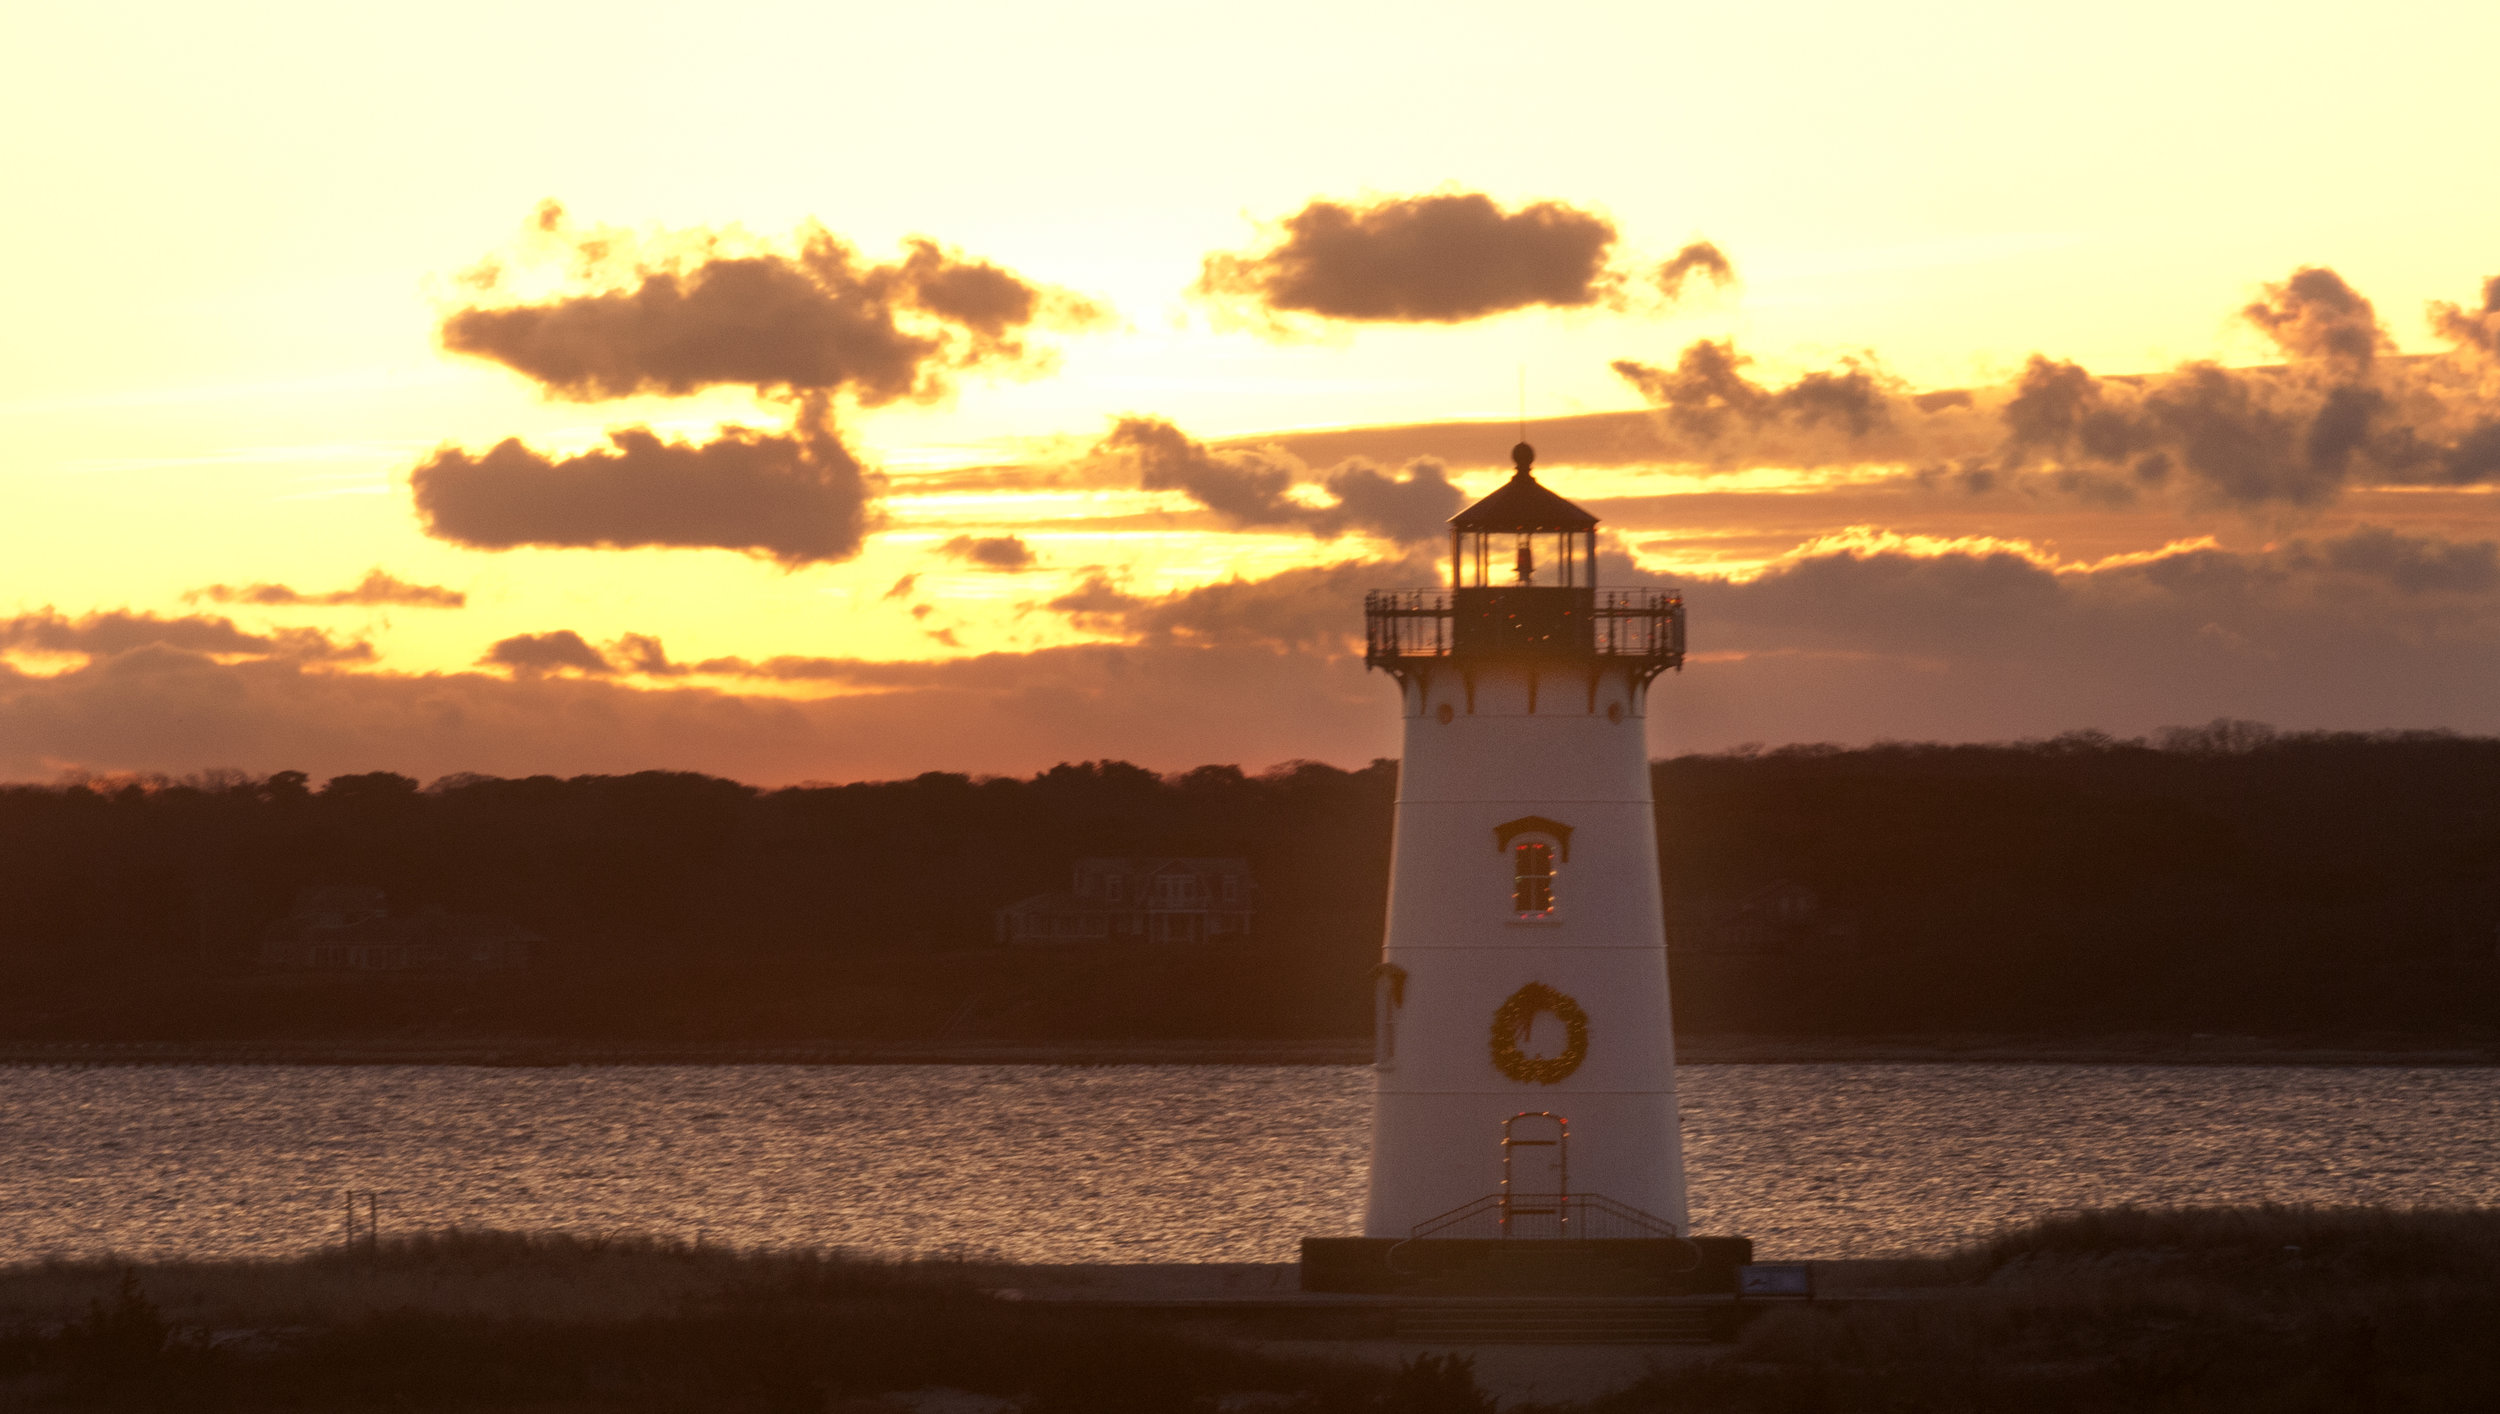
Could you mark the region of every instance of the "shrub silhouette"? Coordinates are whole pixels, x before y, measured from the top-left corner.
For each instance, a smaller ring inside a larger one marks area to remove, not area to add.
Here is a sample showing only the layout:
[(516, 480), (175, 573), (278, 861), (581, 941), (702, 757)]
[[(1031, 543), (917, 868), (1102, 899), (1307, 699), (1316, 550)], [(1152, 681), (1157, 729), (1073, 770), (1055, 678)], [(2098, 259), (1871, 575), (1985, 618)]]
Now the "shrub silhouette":
[(1405, 1362), (1395, 1374), (1383, 1396), (1380, 1408), (1383, 1414), (1495, 1414), (1498, 1401), (1484, 1393), (1476, 1383), (1473, 1357), (1456, 1353), (1426, 1354)]
[(92, 1300), (85, 1315), (64, 1325), (56, 1343), (59, 1373), (65, 1390), (74, 1397), (105, 1403), (139, 1402), (154, 1406), (171, 1397), (186, 1397), (184, 1402), (206, 1399), (212, 1392), (204, 1381), (213, 1354), (203, 1339), (187, 1337), (170, 1322), (145, 1292), (135, 1269), (124, 1269), (111, 1300)]

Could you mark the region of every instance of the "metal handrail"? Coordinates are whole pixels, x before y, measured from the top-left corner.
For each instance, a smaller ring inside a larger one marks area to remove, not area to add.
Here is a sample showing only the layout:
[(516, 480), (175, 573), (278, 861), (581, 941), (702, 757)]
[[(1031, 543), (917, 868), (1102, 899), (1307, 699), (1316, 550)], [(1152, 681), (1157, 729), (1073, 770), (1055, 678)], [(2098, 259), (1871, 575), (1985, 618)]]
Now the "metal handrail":
[[(1685, 614), (1681, 590), (1666, 588), (1600, 589), (1546, 589), (1529, 586), (1528, 593), (1569, 596), (1576, 601), (1566, 606), (1549, 606), (1557, 626), (1584, 619), (1570, 630), (1573, 642), (1553, 646), (1555, 653), (1639, 664), (1654, 671), (1680, 667), (1685, 653)], [(1488, 596), (1488, 600), (1517, 593), (1515, 589), (1445, 590), (1374, 590), (1366, 594), (1367, 665), (1396, 668), (1417, 660), (1444, 659), (1459, 651), (1461, 596)]]
[(1505, 1200), (1506, 1195), (1496, 1193), (1475, 1199), (1415, 1225), (1410, 1231), (1410, 1240), (1428, 1237), (1476, 1216), (1483, 1212), (1499, 1208)]
[(1484, 1236), (1513, 1237), (1511, 1218), (1526, 1206), (1535, 1206), (1535, 1216), (1553, 1215), (1557, 1220), (1557, 1237), (1593, 1240), (1627, 1238), (1676, 1239), (1681, 1236), (1673, 1223), (1632, 1206), (1592, 1193), (1546, 1194), (1495, 1193), (1476, 1199), (1414, 1225), (1407, 1240), (1472, 1235), (1452, 1229), (1491, 1228)]

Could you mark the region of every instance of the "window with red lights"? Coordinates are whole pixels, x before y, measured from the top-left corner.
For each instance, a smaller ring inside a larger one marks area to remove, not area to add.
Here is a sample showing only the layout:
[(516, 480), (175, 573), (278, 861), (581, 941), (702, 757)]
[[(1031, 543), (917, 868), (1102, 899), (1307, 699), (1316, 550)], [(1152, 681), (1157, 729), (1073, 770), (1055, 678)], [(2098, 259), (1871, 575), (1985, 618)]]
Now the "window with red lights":
[(1544, 841), (1520, 840), (1513, 846), (1514, 878), (1514, 910), (1522, 918), (1547, 916), (1553, 912), (1554, 846)]

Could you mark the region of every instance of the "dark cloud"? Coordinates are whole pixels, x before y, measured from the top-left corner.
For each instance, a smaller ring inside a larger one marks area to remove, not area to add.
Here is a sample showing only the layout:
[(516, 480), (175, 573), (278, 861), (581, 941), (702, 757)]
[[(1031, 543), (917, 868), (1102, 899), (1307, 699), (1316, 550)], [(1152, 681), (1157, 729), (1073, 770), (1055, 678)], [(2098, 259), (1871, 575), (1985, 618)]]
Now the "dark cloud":
[(1397, 750), (1395, 696), (1352, 661), (1270, 650), (1115, 644), (904, 663), (792, 659), (779, 682), (867, 688), (814, 700), (726, 691), (721, 686), (574, 674), (312, 672), (287, 663), (104, 665), (41, 679), (0, 675), (0, 779), (51, 780), (70, 770), (184, 773), (203, 760), (255, 773), (302, 769), (317, 777), (385, 769), (428, 780), (464, 771), (506, 776), (688, 769), (765, 783), (910, 777), (924, 770), (1034, 772), (1066, 759), (1118, 758), (1176, 771), (1214, 759), (1266, 764), (1299, 758), (1362, 762)]
[(2500, 276), (2492, 276), (2484, 282), (2482, 306), (2479, 310), (2470, 310), (2452, 302), (2434, 301), (2428, 309), (2434, 326), (2441, 336), (2463, 347), (2473, 348), (2500, 358)]
[(2438, 461), (2448, 483), (2455, 485), (2487, 484), (2500, 480), (2500, 418), (2480, 424), (2459, 438), (2456, 443), (2439, 454)]
[(310, 594), (282, 584), (264, 582), (245, 586), (212, 585), (186, 592), (184, 600), (276, 607), (396, 606), (457, 609), (466, 606), (466, 593), (445, 587), (420, 584), (399, 579), (376, 567), (351, 588)]
[(2143, 440), (2132, 419), (2107, 403), (2102, 396), (2102, 383), (2077, 363), (2053, 361), (2034, 353), (2001, 414), (2009, 446), (2019, 453), (2078, 445), (2090, 456), (2106, 460), (2124, 457), (2141, 446)]
[(1834, 369), (1807, 373), (1783, 388), (1768, 388), (1751, 380), (1741, 371), (1753, 360), (1737, 352), (1732, 340), (1700, 340), (1686, 347), (1673, 369), (1663, 369), (1624, 359), (1611, 366), (1663, 411), (1666, 421), (1688, 441), (1706, 446), (1737, 430), (1756, 430), (1777, 422), (1805, 429), (1829, 428), (1856, 440), (1894, 423), (1896, 404), (1905, 400), (1905, 389), (1869, 357), (1853, 356)]
[[(2367, 485), (2461, 486), (2500, 480), (2500, 403), (2487, 377), (2459, 357), (2396, 358), (2369, 302), (2330, 269), (2303, 266), (2240, 312), (2286, 353), (2285, 365), (2241, 370), (2198, 361), (2161, 374), (2105, 378), (2036, 353), (2012, 386), (1912, 394), (1866, 356), (1773, 388), (1746, 376), (1747, 360), (1727, 341), (1702, 341), (1687, 347), (1672, 368), (1621, 359), (1613, 366), (1657, 408), (1664, 453), (1723, 467), (1906, 464), (1979, 495), (2006, 486), (2094, 506), (2117, 506), (2155, 495), (2191, 505), (2318, 508)], [(2474, 345), (2486, 319), (2500, 329), (2500, 312), (2476, 317), (2447, 306), (2434, 309), (2452, 339)]]
[(1236, 528), (1303, 523), (1308, 512), (1285, 493), (1307, 471), (1297, 460), (1269, 449), (1212, 450), (1190, 438), (1168, 420), (1133, 416), (1118, 419), (1112, 431), (1094, 448), (1096, 455), (1123, 460), (1134, 467), (1138, 485), (1147, 490), (1180, 490)]
[(942, 553), (988, 570), (1004, 572), (1018, 572), (1034, 568), (1039, 559), (1029, 545), (1020, 536), (1009, 534), (991, 537), (955, 536), (940, 547)]
[(2155, 488), (2176, 485), (2192, 500), (2248, 508), (2282, 505), (2312, 509), (2338, 499), (2355, 485), (2465, 485), (2500, 478), (2500, 432), (2490, 392), (2447, 359), (2397, 359), (2370, 303), (2330, 269), (2303, 266), (2241, 312), (2291, 360), (2282, 367), (2237, 370), (2202, 361), (2150, 377), (2098, 379), (2079, 366), (2034, 355), (2002, 411), (2006, 437), (1999, 469), (2045, 468), (2053, 477)]
[[(507, 669), (519, 676), (534, 676), (567, 670), (601, 677), (616, 673), (617, 667), (573, 630), (557, 630), (538, 634), (519, 634), (498, 641), (478, 660), (482, 665)], [(655, 650), (658, 641), (646, 640)]]
[[(1837, 548), (1776, 563), (1756, 578), (1739, 582), (1699, 580), (1689, 587), (1695, 613), (1721, 617), (1718, 642), (1745, 651), (1853, 651), (1949, 661), (2066, 659), (2095, 663), (2117, 676), (2138, 676), (2154, 662), (2206, 647), (2271, 660), (2295, 659), (2314, 668), (2321, 651), (2361, 654), (2384, 651), (2386, 635), (2444, 637), (2457, 649), (2488, 658), (2500, 653), (2500, 541), (2461, 542), (2364, 525), (2338, 535), (2250, 553), (2197, 545), (2090, 566), (2060, 565), (2018, 548), (1959, 550), (1925, 554), (1889, 548)], [(2423, 601), (2438, 595), (2476, 601), (2464, 617)]]
[(1363, 589), (1383, 580), (1383, 570), (1367, 561), (1333, 566), (1301, 568), (1260, 580), (1232, 579), (1169, 595), (1148, 597), (1132, 594), (1101, 573), (1094, 574), (1046, 605), (1086, 631), (1142, 642), (1175, 642), (1199, 646), (1257, 646), (1341, 653), (1360, 640), (1358, 616), (1347, 612), (1348, 604), (1359, 605)]
[(2309, 266), (2299, 268), (2285, 281), (2264, 286), (2264, 298), (2243, 308), (2242, 316), (2269, 335), (2289, 358), (2325, 360), (2356, 373), (2365, 371), (2378, 353), (2394, 346), (2379, 325), (2372, 305), (2331, 269)]
[(606, 655), (599, 655), (616, 670), (648, 677), (679, 677), (694, 671), (690, 666), (671, 662), (659, 637), (628, 632), (610, 643)]
[(1715, 244), (1705, 241), (1696, 241), (1687, 245), (1658, 269), (1656, 283), (1669, 300), (1680, 298), (1688, 280), (1698, 275), (1723, 288), (1735, 282), (1733, 264)]
[[(2309, 437), (2300, 406), (2286, 406), (2275, 386), (2207, 363), (2185, 367), (2149, 389), (2141, 401), (2140, 435), (2177, 459), (2201, 485), (2227, 503), (2246, 505), (2270, 501), (2312, 506), (2331, 498), (2340, 487), (2350, 448), (2335, 450), (2335, 436)], [(2322, 449), (2332, 453), (2323, 461), (2313, 454)]]
[(1113, 631), (1139, 640), (1213, 647), (1257, 647), (1360, 656), (1363, 594), (1367, 589), (1410, 587), (1434, 582), (1438, 570), (1427, 556), (1385, 561), (1356, 561), (1288, 570), (1261, 580), (1231, 579), (1159, 597), (1135, 598), (1093, 581), (1050, 605), (1098, 631)]
[(1349, 461), (1323, 475), (1320, 483), (1336, 500), (1336, 505), (1321, 513), (1323, 532), (1333, 534), (1339, 528), (1367, 532), (1389, 540), (1409, 542), (1433, 539), (1447, 533), (1447, 521), (1466, 505), (1465, 493), (1450, 481), (1445, 466), (1436, 459), (1421, 457), (1411, 460), (1400, 474), (1393, 475), (1363, 461)]
[(1085, 576), (1077, 586), (1049, 601), (1045, 607), (1068, 616), (1091, 631), (1104, 632), (1124, 631), (1127, 614), (1143, 606), (1148, 600), (1130, 594), (1118, 586), (1107, 571), (1096, 569)]
[[(612, 448), (558, 460), (509, 439), (481, 456), (446, 447), (412, 473), (417, 509), (431, 535), (480, 548), (698, 546), (765, 554), (788, 566), (851, 558), (872, 526), (880, 479), (866, 472), (836, 434), (831, 411), (838, 393), (866, 406), (943, 396), (954, 370), (1028, 363), (1027, 332), (1098, 321), (1093, 305), (915, 237), (900, 261), (874, 265), (820, 226), (803, 229), (795, 251), (734, 251), (729, 237), (702, 234), (652, 256), (618, 233), (576, 231), (552, 201), (533, 220), (537, 238), (562, 250), (583, 290), (536, 302), (462, 308), (442, 323), (445, 348), (503, 363), (561, 397), (590, 401), (642, 394), (683, 395), (726, 384), (791, 398), (799, 408), (787, 435), (728, 428), (708, 444), (666, 443), (643, 427), (610, 431)], [(474, 289), (498, 288), (504, 271), (492, 263), (464, 278)]]
[(1622, 281), (1609, 263), (1617, 232), (1606, 218), (1556, 202), (1538, 202), (1507, 213), (1482, 193), (1447, 193), (1382, 200), (1362, 207), (1318, 199), (1282, 222), (1282, 239), (1262, 252), (1213, 254), (1206, 259), (1197, 293), (1270, 311), (1353, 321), (1454, 323), (1535, 306), (1582, 307), (1613, 299)]
[(2500, 545), (2363, 530), (2259, 553), (2195, 548), (2086, 568), (2053, 565), (2008, 549), (1927, 554), (1843, 550), (1801, 556), (1742, 583), (1700, 577), (1686, 584), (1696, 658), (1660, 697), (1671, 746), (1746, 740), (2005, 739), (2091, 726), (2140, 733), (2165, 722), (2227, 714), (2340, 730), (2432, 725), (2487, 732), (2500, 728), (2500, 706), (2483, 705), (2500, 658)]
[(802, 230), (795, 252), (723, 253), (719, 236), (691, 241), (692, 251), (628, 261), (618, 237), (570, 232), (559, 209), (542, 208), (540, 229), (568, 247), (576, 272), (586, 282), (613, 286), (520, 305), (467, 307), (445, 318), (440, 334), (446, 349), (503, 363), (559, 397), (590, 401), (642, 394), (683, 395), (721, 384), (800, 392), (846, 391), (864, 405), (942, 396), (952, 370), (1025, 359), (1021, 335), (1035, 326), (1083, 324), (1099, 317), (1091, 305), (915, 237), (901, 261), (874, 265), (820, 226)]
[(880, 597), (887, 601), (906, 598), (913, 592), (919, 577), (918, 572), (904, 574)]
[[(1390, 685), (1364, 673), (1354, 642), (1362, 589), (1429, 582), (1420, 564), (1343, 565), (1157, 597), (1106, 586), (1093, 601), (1125, 642), (910, 662), (800, 657), (706, 660), (662, 683), (591, 670), (592, 659), (623, 667), (625, 651), (590, 649), (554, 672), (415, 674), (324, 670), (276, 655), (232, 661), (158, 648), (127, 652), (44, 678), (0, 671), (0, 778), (53, 778), (66, 769), (187, 772), (211, 765), (266, 771), (534, 774), (689, 768), (762, 782), (903, 777), (925, 770), (1030, 772), (1067, 758), (1116, 756), (1171, 770), (1206, 761), (1365, 760), (1396, 751), (1398, 715)], [(2417, 726), (2500, 732), (2500, 545), (2366, 529), (2261, 551), (2185, 550), (2083, 570), (2008, 551), (1824, 551), (1788, 559), (1750, 581), (1688, 580), (1694, 660), (1658, 683), (1649, 708), (1653, 751), (1723, 749), (1744, 742), (2006, 739), (2095, 726), (2127, 735), (2220, 716), (2272, 721), (2291, 729)], [(768, 696), (723, 691), (740, 678), (780, 685)], [(786, 695), (810, 683), (836, 690), (816, 700)]]
[(259, 635), (240, 628), (227, 618), (197, 615), (167, 618), (124, 610), (94, 612), (72, 619), (48, 608), (0, 620), (0, 649), (55, 655), (72, 655), (97, 660), (153, 649), (212, 658), (284, 659), (301, 662), (365, 661), (375, 657), (371, 646), (361, 641), (342, 645), (320, 630), (290, 627)]
[(2461, 542), (2403, 534), (2382, 526), (2364, 526), (2318, 543), (2296, 542), (2286, 551), (2290, 563), (2304, 568), (2314, 566), (2378, 581), (2403, 594), (2488, 594), (2500, 589), (2500, 542)]
[(2355, 484), (2468, 485), (2500, 477), (2500, 423), (2466, 421), (2487, 405), (2475, 393), (2443, 397), (2434, 385), (2435, 371), (2416, 366), (2391, 370), (2384, 359), (2366, 381), (2313, 381), (2294, 368), (2234, 370), (2203, 362), (2145, 379), (2099, 379), (2072, 363), (2057, 363), (2035, 355), (2003, 413), (2008, 436), (2001, 462), (2007, 470), (2045, 462), (2067, 473), (2105, 469), (2157, 487), (2176, 473), (2193, 499), (2247, 508), (2275, 505), (2316, 507), (2337, 499)]
[[(1167, 420), (1126, 416), (1094, 450), (1094, 456), (1128, 469), (1142, 489), (1181, 491), (1234, 528), (1293, 527), (1327, 539), (1354, 531), (1402, 541), (1440, 536), (1448, 518), (1463, 507), (1464, 496), (1438, 460), (1418, 457), (1395, 476), (1361, 459), (1351, 459), (1314, 478), (1301, 460), (1277, 447), (1212, 448), (1192, 439)], [(1313, 480), (1329, 492), (1334, 504), (1311, 504), (1288, 494), (1295, 483)]]
[(613, 548), (652, 546), (724, 548), (772, 558), (788, 567), (855, 556), (877, 519), (875, 501), (884, 479), (866, 471), (837, 438), (820, 408), (785, 435), (731, 427), (708, 443), (668, 442), (643, 427), (610, 431), (611, 446), (559, 460), (510, 438), (479, 457), (457, 448), (441, 449), (411, 474), (416, 506), (427, 534), (474, 548), (506, 549), (524, 545)]

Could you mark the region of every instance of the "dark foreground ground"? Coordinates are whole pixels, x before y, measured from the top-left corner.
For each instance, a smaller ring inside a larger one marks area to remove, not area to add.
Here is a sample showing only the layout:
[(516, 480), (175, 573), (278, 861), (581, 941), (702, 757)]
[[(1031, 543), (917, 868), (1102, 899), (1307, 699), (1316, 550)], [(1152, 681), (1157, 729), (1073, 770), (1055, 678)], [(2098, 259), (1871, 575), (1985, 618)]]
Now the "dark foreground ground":
[[(1493, 1408), (1471, 1360), (1500, 1351), (1408, 1351), (1387, 1362), (1351, 1343), (1265, 1340), (1213, 1317), (1012, 1298), (1013, 1272), (975, 1266), (893, 1266), (827, 1255), (749, 1254), (631, 1241), (452, 1233), (284, 1262), (200, 1265), (57, 1264), (0, 1271), (0, 1408), (472, 1411), (730, 1410), (985, 1414), (989, 1411), (1371, 1411), (1436, 1414)], [(1970, 1250), (1892, 1264), (1879, 1276), (1898, 1299), (1795, 1306), (1763, 1313), (1736, 1340), (1630, 1368), (1623, 1387), (1571, 1406), (1595, 1414), (1623, 1411), (2442, 1411), (2492, 1408), (2500, 1373), (2500, 1212), (2239, 1209), (2089, 1212), (2047, 1219)]]

